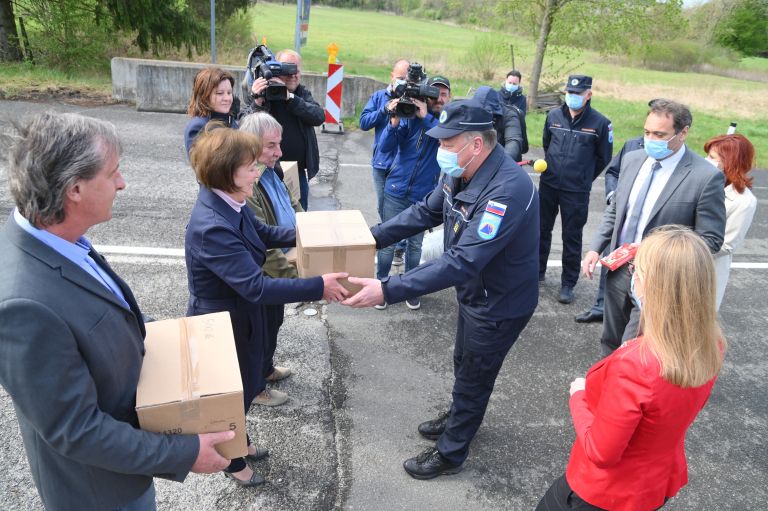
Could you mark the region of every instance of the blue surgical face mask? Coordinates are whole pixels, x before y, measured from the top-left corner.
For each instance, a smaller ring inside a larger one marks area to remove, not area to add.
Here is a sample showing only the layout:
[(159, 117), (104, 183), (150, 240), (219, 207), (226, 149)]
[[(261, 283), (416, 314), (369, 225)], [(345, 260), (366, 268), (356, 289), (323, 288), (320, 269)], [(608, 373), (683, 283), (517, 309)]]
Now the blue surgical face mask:
[(641, 298), (637, 295), (635, 287), (635, 282), (636, 274), (632, 274), (630, 281), (631, 281), (630, 288), (630, 295), (632, 299), (635, 303), (637, 305), (638, 309), (642, 309), (642, 302)]
[[(460, 152), (470, 144), (471, 140), (455, 153), (442, 148), (438, 148), (436, 158), (437, 162), (440, 167), (442, 172), (453, 178), (459, 178), (465, 171), (464, 167), (459, 166), (458, 161), (458, 156)], [(474, 157), (467, 164), (471, 163), (474, 158)]]
[(577, 94), (566, 93), (565, 100), (566, 104), (570, 109), (575, 110), (580, 110), (584, 105), (584, 97)]
[(668, 147), (668, 143), (678, 135), (677, 133), (667, 140), (652, 140), (644, 136), (644, 148), (649, 157), (659, 160), (666, 158), (672, 154), (673, 150)]
[(505, 82), (504, 86), (507, 91), (511, 93), (512, 93), (516, 92), (519, 88), (519, 86), (520, 85), (507, 83)]

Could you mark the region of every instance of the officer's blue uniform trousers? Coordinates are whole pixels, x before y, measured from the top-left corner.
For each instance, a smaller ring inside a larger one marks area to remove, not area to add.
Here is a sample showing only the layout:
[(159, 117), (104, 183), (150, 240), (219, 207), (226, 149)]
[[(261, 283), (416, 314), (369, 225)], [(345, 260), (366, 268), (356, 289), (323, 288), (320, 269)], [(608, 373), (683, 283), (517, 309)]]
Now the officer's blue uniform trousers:
[(535, 187), (529, 176), (497, 145), (468, 183), (442, 175), (439, 185), (421, 202), (414, 205), (393, 219), (371, 229), (379, 247), (387, 246), (414, 233), (444, 223), (444, 253), (440, 258), (427, 262), (408, 272), (383, 278), (382, 287), (386, 302), (395, 303), (452, 286), (456, 286), (459, 315), (454, 352), (454, 372), (453, 403), (444, 434), (438, 439), (437, 448), (451, 463), (460, 464), (467, 458), (470, 443), (482, 422), (495, 381), (506, 355), (531, 317), (538, 301), (539, 201)]
[(461, 464), (468, 455), (469, 445), (481, 424), (498, 374), (509, 350), (517, 339), (532, 315), (497, 322), (483, 321), (473, 318), (460, 308), (454, 351), (454, 371), (455, 381), (452, 393), (453, 401), (445, 431), (437, 440), (437, 448), (444, 457), (454, 464)]

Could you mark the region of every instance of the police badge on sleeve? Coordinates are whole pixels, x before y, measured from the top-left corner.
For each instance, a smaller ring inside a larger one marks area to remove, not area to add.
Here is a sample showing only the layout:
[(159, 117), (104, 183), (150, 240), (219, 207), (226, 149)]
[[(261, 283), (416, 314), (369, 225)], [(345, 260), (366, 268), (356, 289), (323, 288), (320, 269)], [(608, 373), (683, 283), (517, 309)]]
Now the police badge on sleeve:
[(478, 235), (485, 240), (491, 240), (495, 238), (497, 234), (506, 211), (507, 205), (493, 201), (489, 201), (481, 218), (478, 228)]

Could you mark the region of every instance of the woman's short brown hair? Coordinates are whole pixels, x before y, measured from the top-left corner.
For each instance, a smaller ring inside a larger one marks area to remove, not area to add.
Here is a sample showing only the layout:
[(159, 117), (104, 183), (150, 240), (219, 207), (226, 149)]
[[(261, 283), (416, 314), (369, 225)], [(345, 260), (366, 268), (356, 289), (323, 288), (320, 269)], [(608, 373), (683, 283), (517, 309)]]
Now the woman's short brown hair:
[(235, 192), (234, 175), (238, 167), (251, 163), (260, 157), (262, 150), (261, 139), (254, 134), (225, 127), (221, 124), (213, 122), (207, 124), (204, 130), (197, 138), (190, 152), (190, 161), (195, 171), (198, 181), (204, 186), (210, 189), (219, 189), (225, 192)]
[(199, 71), (194, 78), (192, 97), (188, 106), (187, 113), (191, 116), (210, 116), (213, 112), (213, 108), (210, 103), (210, 97), (222, 81), (228, 80), (234, 89), (235, 80), (232, 74), (222, 69), (214, 67), (208, 67)]

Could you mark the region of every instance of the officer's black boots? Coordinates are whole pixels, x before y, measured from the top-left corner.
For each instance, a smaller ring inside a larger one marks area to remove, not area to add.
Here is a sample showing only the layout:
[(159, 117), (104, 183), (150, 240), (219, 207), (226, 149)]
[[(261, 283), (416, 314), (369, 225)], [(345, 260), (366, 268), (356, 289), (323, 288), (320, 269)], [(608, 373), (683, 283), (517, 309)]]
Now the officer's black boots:
[(423, 480), (426, 479), (431, 479), (441, 475), (449, 475), (459, 473), (463, 468), (463, 464), (457, 465), (452, 464), (442, 456), (436, 448), (430, 447), (415, 457), (407, 460), (403, 463), (404, 468), (407, 473), (414, 478)]
[(430, 420), (419, 424), (418, 428), (418, 432), (424, 437), (431, 440), (437, 440), (442, 433), (444, 432), (449, 412), (446, 411), (441, 413), (436, 419)]
[(559, 302), (565, 304), (569, 304), (573, 302), (574, 298), (574, 291), (572, 287), (568, 286), (562, 286), (558, 299)]

